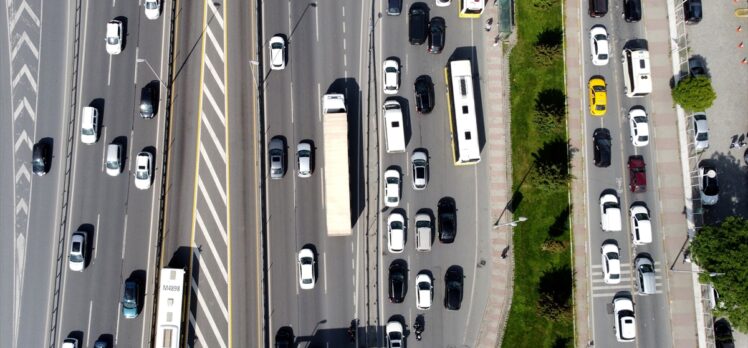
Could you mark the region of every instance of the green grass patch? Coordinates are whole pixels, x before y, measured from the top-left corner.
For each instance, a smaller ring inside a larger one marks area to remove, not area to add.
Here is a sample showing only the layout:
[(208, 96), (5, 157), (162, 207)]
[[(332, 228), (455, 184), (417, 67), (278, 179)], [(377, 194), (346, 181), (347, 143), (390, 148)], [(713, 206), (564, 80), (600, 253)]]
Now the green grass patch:
[(534, 120), (541, 104), (559, 107), (558, 98), (565, 98), (563, 51), (556, 46), (562, 46), (562, 18), (560, 1), (530, 0), (515, 2), (518, 40), (510, 55), (511, 114), (512, 124), (511, 129), (515, 216), (525, 216), (529, 219), (514, 229), (513, 248), (515, 262), (514, 293), (506, 330), (503, 337), (502, 348), (529, 347), (574, 347), (573, 321), (572, 274), (569, 220), (570, 209), (568, 200), (569, 188), (565, 180), (549, 188), (547, 180), (539, 180), (538, 167), (546, 167), (549, 162), (562, 167), (567, 166), (567, 137), (563, 116), (556, 128), (549, 131), (547, 124)]

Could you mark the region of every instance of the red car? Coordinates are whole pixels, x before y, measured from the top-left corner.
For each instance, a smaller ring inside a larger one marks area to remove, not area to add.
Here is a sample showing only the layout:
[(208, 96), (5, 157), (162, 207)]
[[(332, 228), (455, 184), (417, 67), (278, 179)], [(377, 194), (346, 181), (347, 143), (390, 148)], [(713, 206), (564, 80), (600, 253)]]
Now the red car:
[(628, 166), (630, 174), (630, 188), (631, 192), (646, 192), (646, 165), (642, 155), (636, 155), (634, 156), (630, 156), (628, 162)]

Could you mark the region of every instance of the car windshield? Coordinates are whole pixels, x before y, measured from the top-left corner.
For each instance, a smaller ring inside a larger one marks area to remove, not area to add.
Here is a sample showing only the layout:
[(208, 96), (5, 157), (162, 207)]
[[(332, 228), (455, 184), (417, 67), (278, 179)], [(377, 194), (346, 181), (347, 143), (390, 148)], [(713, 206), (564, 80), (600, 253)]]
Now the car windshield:
[(639, 141), (645, 142), (643, 141), (648, 141), (648, 136), (640, 136), (638, 137)]
[(146, 2), (145, 4), (145, 8), (150, 10), (157, 9), (158, 9), (158, 5), (155, 1), (153, 2)]
[(149, 172), (144, 168), (146, 167), (141, 167), (143, 168), (139, 168), (136, 172), (136, 178), (142, 180), (150, 178), (149, 177)]
[(426, 282), (422, 282), (418, 284), (419, 288), (419, 290), (430, 290), (430, 284)]
[(276, 43), (278, 42), (274, 43), (271, 46), (272, 49), (281, 49), (283, 48), (283, 44), (281, 43)]
[(426, 227), (426, 228), (430, 227), (430, 222), (428, 221), (423, 220), (421, 221), (417, 221), (416, 223), (416, 227), (419, 228)]
[(620, 277), (620, 275), (616, 273), (612, 273), (614, 274), (610, 274), (610, 279), (619, 279)]
[(605, 87), (601, 85), (596, 85), (592, 87), (593, 91), (598, 92), (603, 92), (605, 91)]
[(610, 252), (606, 254), (606, 257), (610, 260), (618, 260), (618, 258), (619, 258), (617, 253)]
[(119, 162), (115, 161), (107, 161), (106, 163), (106, 167), (109, 169), (118, 169), (119, 167)]
[(424, 178), (425, 176), (425, 168), (423, 167), (416, 167), (415, 170), (416, 174), (416, 178)]
[(94, 135), (94, 129), (92, 128), (82, 128), (81, 133), (83, 135)]
[(300, 150), (298, 153), (299, 157), (310, 157), (311, 152), (308, 150)]
[(136, 307), (135, 294), (135, 287), (133, 286), (128, 286), (125, 288), (125, 292), (123, 298), (123, 303), (124, 307), (129, 308), (134, 308)]
[(403, 228), (403, 224), (399, 221), (392, 221), (390, 225), (391, 229), (396, 230), (400, 230)]
[(639, 213), (635, 214), (635, 219), (638, 221), (642, 221), (649, 220), (648, 215), (644, 213)]
[(399, 180), (398, 178), (394, 177), (389, 177), (385, 180), (387, 180), (387, 184), (398, 184)]
[(281, 156), (276, 154), (272, 154), (274, 155), (271, 155), (271, 162), (277, 163), (281, 162)]
[(107, 43), (110, 45), (117, 45), (119, 41), (119, 38), (115, 37), (108, 37), (107, 39)]
[(608, 54), (606, 54), (602, 53), (598, 55), (598, 59), (603, 60), (608, 59)]
[(391, 332), (389, 335), (389, 339), (392, 341), (399, 341), (401, 338), (402, 337), (400, 332)]
[(140, 107), (140, 111), (144, 113), (152, 113), (153, 109), (153, 107), (151, 103), (141, 103)]
[(697, 135), (696, 139), (699, 141), (704, 141), (708, 140), (708, 133), (704, 132), (699, 132), (701, 133), (697, 133)]
[(641, 268), (639, 268), (642, 273), (650, 273), (654, 272), (653, 266), (648, 264), (644, 264), (639, 267)]

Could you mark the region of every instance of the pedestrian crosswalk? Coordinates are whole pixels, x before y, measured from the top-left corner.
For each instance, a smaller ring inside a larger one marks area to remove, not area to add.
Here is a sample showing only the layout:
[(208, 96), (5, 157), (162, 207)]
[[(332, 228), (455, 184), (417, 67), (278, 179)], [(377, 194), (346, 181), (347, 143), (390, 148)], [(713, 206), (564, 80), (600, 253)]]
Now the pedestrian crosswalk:
[[(592, 298), (611, 298), (621, 291), (630, 291), (633, 293), (638, 293), (637, 288), (637, 273), (632, 264), (621, 263), (621, 281), (617, 284), (605, 284), (603, 277), (602, 264), (596, 264), (591, 266), (591, 275), (590, 273), (591, 284), (590, 288), (592, 293)], [(656, 285), (654, 295), (663, 294), (664, 282), (661, 273), (661, 266), (660, 262), (655, 262), (655, 275)]]

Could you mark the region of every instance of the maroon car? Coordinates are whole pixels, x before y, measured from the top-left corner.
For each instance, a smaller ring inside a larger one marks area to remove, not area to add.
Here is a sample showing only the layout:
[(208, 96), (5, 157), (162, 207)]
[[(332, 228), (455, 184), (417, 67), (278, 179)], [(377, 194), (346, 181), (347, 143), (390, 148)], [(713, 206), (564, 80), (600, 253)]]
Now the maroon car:
[(630, 188), (631, 192), (646, 192), (646, 165), (642, 155), (636, 155), (634, 156), (630, 156), (628, 162), (628, 166), (630, 174)]

